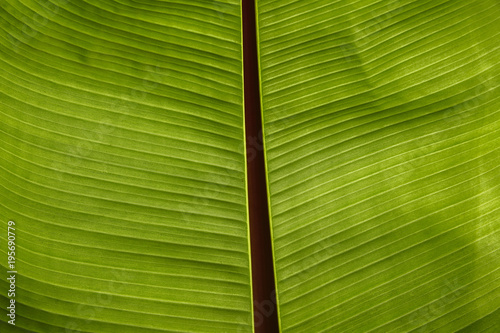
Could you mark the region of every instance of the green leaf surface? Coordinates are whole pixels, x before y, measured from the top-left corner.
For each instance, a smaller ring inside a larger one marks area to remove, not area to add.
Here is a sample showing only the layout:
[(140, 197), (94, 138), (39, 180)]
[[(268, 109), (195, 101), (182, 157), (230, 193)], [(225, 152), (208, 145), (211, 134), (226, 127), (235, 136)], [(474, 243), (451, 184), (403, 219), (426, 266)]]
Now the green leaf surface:
[[(252, 311), (243, 119), (241, 10), (239, 1), (170, 0), (166, 1), (98, 0), (70, 1), (0, 0), (0, 174), (1, 276), (7, 269), (7, 221), (16, 222), (16, 327), (6, 324), (7, 293), (0, 294), (1, 332), (252, 332)], [(1, 279), (0, 290), (8, 290), (7, 280)]]
[(264, 134), (280, 325), (283, 332), (479, 332), (499, 332), (500, 315), (500, 3), (494, 0), (450, 1), (415, 1), (321, 0), (317, 1), (259, 0), (257, 12)]

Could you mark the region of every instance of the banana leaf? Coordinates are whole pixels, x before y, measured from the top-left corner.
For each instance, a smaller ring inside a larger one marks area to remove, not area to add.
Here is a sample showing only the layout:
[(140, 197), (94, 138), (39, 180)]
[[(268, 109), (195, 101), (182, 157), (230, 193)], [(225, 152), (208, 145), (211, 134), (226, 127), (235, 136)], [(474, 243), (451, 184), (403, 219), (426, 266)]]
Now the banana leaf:
[(331, 1), (258, 0), (257, 14), (263, 122), (278, 309), (281, 331), (286, 332), (500, 332), (500, 3), (494, 0), (450, 1), (383, 0)]
[[(3, 277), (0, 286), (0, 332), (251, 332), (253, 326), (243, 116), (241, 5), (237, 0), (216, 1), (182, 0), (154, 1), (109, 0), (68, 1), (1, 0), (0, 5), (0, 229), (2, 277), (7, 270), (15, 271), (15, 297), (8, 296), (9, 282)], [(7, 260), (8, 221), (15, 223), (15, 262), (12, 268)], [(9, 299), (15, 299), (15, 326), (7, 322)]]

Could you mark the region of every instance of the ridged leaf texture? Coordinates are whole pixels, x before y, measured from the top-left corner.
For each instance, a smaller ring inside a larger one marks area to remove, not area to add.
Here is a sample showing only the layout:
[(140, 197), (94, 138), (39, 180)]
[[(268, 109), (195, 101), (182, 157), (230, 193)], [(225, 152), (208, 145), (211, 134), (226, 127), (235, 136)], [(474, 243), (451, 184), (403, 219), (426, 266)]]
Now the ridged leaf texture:
[[(16, 332), (249, 332), (253, 330), (246, 193), (243, 114), (241, 9), (239, 1), (170, 0), (166, 1), (52, 0), (0, 0), (0, 170), (1, 269), (6, 270), (7, 221), (16, 222), (16, 302)], [(15, 328), (6, 323), (7, 294), (1, 292), (0, 331), (10, 332)], [(9, 287), (2, 271), (1, 291)]]
[(264, 134), (280, 325), (283, 332), (456, 332), (500, 332), (500, 168), (500, 3), (494, 0), (470, 1), (415, 1), (321, 0), (317, 1), (259, 0), (257, 14)]

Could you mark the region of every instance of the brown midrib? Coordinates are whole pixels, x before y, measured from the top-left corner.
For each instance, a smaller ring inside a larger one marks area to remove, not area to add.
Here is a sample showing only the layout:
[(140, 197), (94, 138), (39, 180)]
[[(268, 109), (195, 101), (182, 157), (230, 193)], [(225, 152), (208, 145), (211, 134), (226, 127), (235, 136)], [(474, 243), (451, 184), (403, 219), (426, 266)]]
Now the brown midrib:
[(270, 333), (279, 332), (277, 314), (274, 296), (275, 285), (270, 230), (264, 154), (262, 143), (262, 123), (260, 105), (260, 93), (256, 30), (255, 0), (242, 0), (244, 80), (245, 114), (245, 126), (247, 141), (246, 147), (247, 153), (247, 171), (251, 250), (255, 333)]

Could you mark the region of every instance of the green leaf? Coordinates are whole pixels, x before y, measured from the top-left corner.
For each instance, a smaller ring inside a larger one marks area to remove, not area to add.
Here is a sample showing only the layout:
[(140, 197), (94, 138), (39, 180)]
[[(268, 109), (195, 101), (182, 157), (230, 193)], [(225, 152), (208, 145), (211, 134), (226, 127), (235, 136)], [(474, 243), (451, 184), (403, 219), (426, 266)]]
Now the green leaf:
[[(196, 0), (136, 1), (2, 0), (0, 8), (0, 114), (0, 201), (2, 276), (7, 268), (7, 221), (14, 220), (16, 239), (16, 332), (247, 332), (252, 330), (252, 311), (243, 119), (241, 2), (235, 0), (207, 1)], [(8, 282), (2, 278), (0, 331), (11, 332), (14, 327), (6, 323)]]
[(432, 331), (495, 332), (499, 331), (500, 282), (500, 5), (495, 0), (451, 1), (330, 1), (259, 0), (258, 4), (259, 50), (265, 146), (280, 324), (283, 332), (377, 332)]

